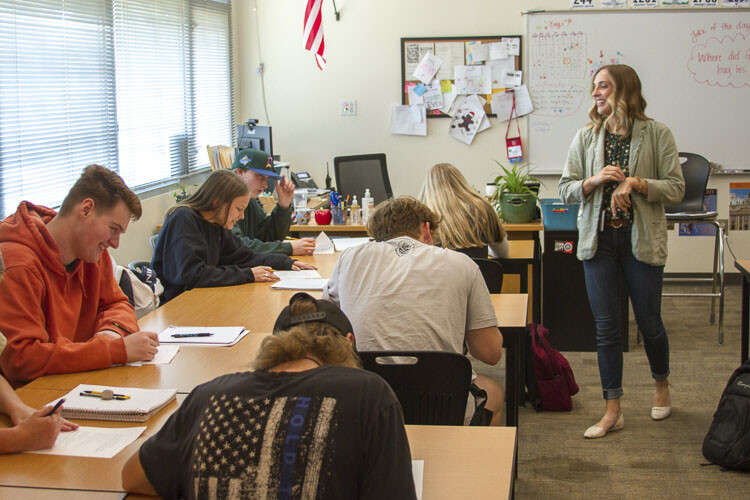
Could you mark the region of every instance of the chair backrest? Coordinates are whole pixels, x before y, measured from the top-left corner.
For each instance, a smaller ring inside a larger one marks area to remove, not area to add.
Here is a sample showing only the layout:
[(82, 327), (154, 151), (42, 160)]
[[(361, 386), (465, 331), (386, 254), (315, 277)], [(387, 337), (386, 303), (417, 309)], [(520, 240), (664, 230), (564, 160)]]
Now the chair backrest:
[(378, 374), (390, 385), (399, 400), (403, 410), (405, 423), (416, 425), (463, 425), (472, 374), (471, 363), (467, 357), (457, 353), (434, 351), (363, 351), (358, 353), (365, 369)]
[(347, 195), (352, 197), (356, 195), (360, 201), (364, 194), (366, 189), (369, 189), (375, 205), (393, 196), (392, 190), (388, 175), (385, 154), (372, 154), (334, 157), (334, 167), (337, 190), (345, 199)]
[(503, 268), (501, 263), (495, 260), (479, 258), (473, 258), (472, 260), (478, 265), (490, 293), (501, 293), (503, 280)]
[(697, 154), (681, 152), (677, 154), (680, 158), (683, 176), (685, 181), (685, 195), (680, 203), (673, 205), (665, 205), (665, 211), (667, 214), (685, 212), (704, 212), (703, 206), (704, 194), (707, 184), (710, 172), (710, 166), (707, 159)]

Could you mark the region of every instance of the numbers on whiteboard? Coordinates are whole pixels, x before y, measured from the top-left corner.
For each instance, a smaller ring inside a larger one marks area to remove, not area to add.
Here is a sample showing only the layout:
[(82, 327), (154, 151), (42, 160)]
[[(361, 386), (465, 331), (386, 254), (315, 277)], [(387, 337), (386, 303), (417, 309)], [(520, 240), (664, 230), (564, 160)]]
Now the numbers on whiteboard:
[(632, 5), (634, 8), (645, 7), (656, 7), (657, 5), (657, 0), (632, 0)]
[(718, 4), (718, 0), (693, 0), (693, 6), (696, 7), (716, 7)]

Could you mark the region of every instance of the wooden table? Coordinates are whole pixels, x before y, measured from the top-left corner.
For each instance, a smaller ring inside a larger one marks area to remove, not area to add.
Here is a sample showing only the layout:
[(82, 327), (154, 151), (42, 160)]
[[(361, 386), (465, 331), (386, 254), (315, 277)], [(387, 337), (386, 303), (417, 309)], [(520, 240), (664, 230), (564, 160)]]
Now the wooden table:
[[(423, 499), (480, 498), (508, 498), (512, 495), (517, 434), (515, 428), (428, 426), (416, 426), (407, 425), (406, 429), (413, 460), (424, 460)], [(173, 402), (149, 421), (145, 433), (112, 459), (86, 458), (51, 455), (25, 454), (0, 455), (0, 497), (6, 498), (6, 494), (26, 500), (40, 498), (65, 499), (92, 498), (115, 499), (122, 498), (121, 471), (125, 462), (146, 439), (157, 431), (185, 397), (178, 396), (179, 402)], [(61, 391), (23, 388), (17, 392), (27, 404), (39, 407), (65, 393)], [(143, 424), (133, 423), (75, 420), (82, 425), (110, 427), (126, 427)], [(3, 417), (0, 421), (0, 427), (9, 425), (8, 419)]]
[(741, 316), (741, 358), (740, 362), (743, 363), (748, 357), (748, 351), (750, 331), (750, 304), (748, 303), (750, 300), (750, 260), (736, 260), (735, 267), (741, 272), (742, 278), (742, 293)]
[(506, 353), (505, 369), (506, 379), (505, 403), (506, 409), (506, 426), (518, 427), (518, 411), (521, 401), (521, 396), (524, 392), (524, 356), (526, 344), (526, 323), (528, 299), (528, 294), (492, 294), (491, 296), (502, 334)]
[(518, 274), (520, 278), (518, 292), (530, 294), (528, 322), (541, 323), (541, 252), (538, 241), (523, 239), (509, 239), (509, 257), (496, 259), (502, 264), (504, 275), (513, 274)]

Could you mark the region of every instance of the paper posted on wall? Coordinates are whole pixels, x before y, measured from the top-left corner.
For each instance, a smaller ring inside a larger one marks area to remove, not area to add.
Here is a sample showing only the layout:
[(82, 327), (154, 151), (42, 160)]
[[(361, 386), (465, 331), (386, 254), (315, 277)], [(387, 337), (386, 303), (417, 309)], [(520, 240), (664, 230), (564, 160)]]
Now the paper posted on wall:
[(503, 81), (503, 75), (507, 72), (515, 71), (515, 62), (513, 58), (508, 58), (506, 59), (492, 60), (487, 63), (491, 68), (492, 84), (492, 89), (505, 88), (508, 86)]
[(426, 52), (423, 57), (419, 65), (412, 75), (426, 85), (432, 80), (442, 63), (441, 59), (436, 56), (431, 52)]
[(516, 71), (506, 71), (502, 76), (502, 83), (507, 87), (516, 87), (521, 85), (522, 81), (522, 73), (521, 69)]
[(483, 121), (486, 117), (486, 113), (477, 95), (470, 95), (462, 100), (458, 106), (449, 127), (449, 134), (453, 137), (466, 144), (471, 144)]
[(425, 105), (427, 110), (441, 109), (443, 106), (443, 96), (441, 88), (441, 82), (437, 80), (433, 80), (431, 83), (426, 85), (426, 89), (423, 95)]
[(426, 109), (424, 105), (393, 105), (391, 116), (391, 134), (414, 135), (427, 136)]
[(509, 58), (509, 44), (506, 40), (506, 42), (495, 42), (489, 44), (489, 60), (500, 60)]
[(470, 41), (466, 43), (466, 58), (467, 64), (473, 65), (480, 64), (489, 58), (489, 44), (484, 44), (479, 41)]
[(491, 67), (483, 65), (481, 66), (458, 66), (454, 67), (454, 85), (457, 89), (457, 94), (490, 94), (492, 87)]
[(509, 45), (509, 56), (520, 56), (520, 37), (507, 37), (500, 40), (503, 42), (507, 42)]
[[(492, 94), (490, 104), (492, 113), (496, 115), (499, 121), (503, 122), (508, 120), (509, 118), (513, 103), (513, 92), (510, 91), (506, 92), (498, 92)], [(514, 88), (516, 105), (516, 112), (519, 117), (529, 114), (534, 110), (527, 86), (525, 84)]]

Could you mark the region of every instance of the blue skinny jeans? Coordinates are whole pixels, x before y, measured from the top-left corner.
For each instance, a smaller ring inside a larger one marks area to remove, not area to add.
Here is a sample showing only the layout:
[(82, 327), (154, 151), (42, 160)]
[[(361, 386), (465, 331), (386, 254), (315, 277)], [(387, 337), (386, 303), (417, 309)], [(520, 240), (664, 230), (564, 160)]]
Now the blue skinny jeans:
[(621, 343), (621, 296), (626, 292), (630, 298), (637, 324), (643, 335), (644, 348), (649, 362), (653, 378), (657, 381), (666, 380), (669, 375), (669, 351), (668, 340), (661, 316), (661, 298), (664, 266), (651, 266), (636, 259), (632, 253), (631, 236), (631, 227), (617, 228), (607, 227), (599, 233), (597, 252), (593, 258), (583, 262), (586, 286), (597, 332), (597, 354), (604, 399), (615, 399), (622, 396), (623, 351)]

